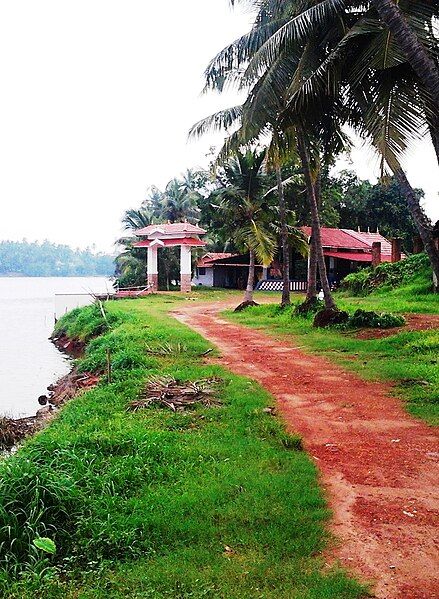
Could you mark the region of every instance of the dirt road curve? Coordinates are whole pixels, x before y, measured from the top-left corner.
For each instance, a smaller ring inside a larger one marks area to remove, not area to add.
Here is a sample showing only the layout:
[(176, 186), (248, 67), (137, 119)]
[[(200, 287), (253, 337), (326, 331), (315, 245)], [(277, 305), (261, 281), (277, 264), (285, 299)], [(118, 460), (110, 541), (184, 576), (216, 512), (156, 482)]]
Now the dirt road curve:
[(307, 450), (318, 466), (333, 514), (332, 530), (340, 542), (334, 553), (336, 558), (362, 578), (372, 581), (376, 597), (388, 599), (439, 599), (439, 567), (438, 534), (439, 512), (438, 439), (431, 428), (406, 414), (398, 400), (390, 396), (385, 384), (365, 381), (322, 358), (295, 348), (299, 343), (297, 339), (287, 342), (227, 321), (218, 315), (226, 303), (206, 304), (190, 303), (174, 312), (174, 316), (200, 333), (218, 347), (222, 354), (218, 362), (235, 372), (256, 380), (275, 396), (278, 408), (290, 430), (302, 434)]

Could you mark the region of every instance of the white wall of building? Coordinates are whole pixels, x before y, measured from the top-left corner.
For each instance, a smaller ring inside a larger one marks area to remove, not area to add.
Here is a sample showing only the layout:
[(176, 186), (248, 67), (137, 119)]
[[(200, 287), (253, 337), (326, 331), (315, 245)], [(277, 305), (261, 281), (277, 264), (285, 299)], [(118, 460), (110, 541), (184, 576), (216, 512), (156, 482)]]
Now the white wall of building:
[(201, 275), (198, 268), (196, 269), (195, 274), (192, 280), (192, 284), (197, 286), (200, 285), (212, 287), (214, 283), (213, 278), (213, 267), (205, 268), (205, 274)]

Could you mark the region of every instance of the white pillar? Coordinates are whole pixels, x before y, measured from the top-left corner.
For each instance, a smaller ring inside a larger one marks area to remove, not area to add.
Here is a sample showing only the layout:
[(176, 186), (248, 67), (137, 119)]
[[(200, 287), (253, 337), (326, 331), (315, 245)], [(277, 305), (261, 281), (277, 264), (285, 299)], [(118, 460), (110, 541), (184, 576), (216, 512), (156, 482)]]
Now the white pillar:
[(191, 246), (181, 245), (180, 248), (181, 252), (180, 257), (180, 290), (183, 292), (187, 292), (191, 291), (191, 279), (192, 275), (191, 254)]
[(147, 271), (148, 283), (154, 291), (158, 291), (158, 277), (157, 254), (157, 246), (147, 247)]

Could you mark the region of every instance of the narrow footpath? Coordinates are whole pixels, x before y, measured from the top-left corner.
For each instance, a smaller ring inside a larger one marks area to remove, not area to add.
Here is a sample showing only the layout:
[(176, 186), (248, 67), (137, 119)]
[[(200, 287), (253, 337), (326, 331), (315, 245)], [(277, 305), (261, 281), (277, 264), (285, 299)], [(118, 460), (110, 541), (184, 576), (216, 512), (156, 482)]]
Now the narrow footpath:
[(283, 417), (289, 430), (299, 433), (303, 438), (305, 448), (317, 465), (333, 516), (330, 527), (338, 542), (327, 554), (328, 561), (336, 559), (363, 580), (370, 581), (376, 597), (382, 599), (439, 599), (439, 550), (438, 535), (439, 513), (439, 453), (438, 438), (433, 429), (405, 412), (401, 402), (390, 394), (390, 387), (383, 383), (365, 381), (322, 357), (313, 355), (295, 347), (296, 338), (288, 341), (230, 322), (220, 317), (219, 312), (230, 306), (230, 302), (204, 303), (190, 303), (173, 311), (173, 315), (212, 342), (223, 354), (216, 362), (236, 373), (255, 379), (276, 398), (278, 411)]

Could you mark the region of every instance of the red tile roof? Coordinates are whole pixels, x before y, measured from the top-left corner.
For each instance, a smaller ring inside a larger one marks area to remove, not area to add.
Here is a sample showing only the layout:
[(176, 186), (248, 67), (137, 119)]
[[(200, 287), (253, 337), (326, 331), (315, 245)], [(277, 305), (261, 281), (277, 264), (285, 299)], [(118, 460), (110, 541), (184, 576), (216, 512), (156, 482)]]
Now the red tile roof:
[[(322, 227), (321, 229), (322, 243), (323, 247), (328, 248), (360, 249), (368, 250), (372, 246), (365, 241), (362, 241), (351, 235), (349, 230)], [(311, 227), (307, 227), (306, 226), (300, 228), (309, 238), (311, 235)]]
[(139, 236), (147, 236), (157, 231), (163, 232), (164, 235), (171, 235), (187, 233), (192, 234), (199, 234), (201, 235), (207, 233), (204, 229), (186, 222), (181, 223), (175, 223), (157, 224), (153, 224), (138, 230), (134, 233)]
[(360, 232), (352, 230), (348, 230), (344, 229), (344, 231), (348, 233), (352, 236), (358, 239), (367, 243), (371, 247), (373, 242), (381, 242), (381, 254), (391, 256), (391, 243), (384, 237), (380, 233)]
[(201, 257), (197, 262), (197, 267), (213, 267), (213, 263), (217, 260), (226, 259), (224, 258), (229, 258), (237, 254), (227, 253), (210, 252)]
[[(197, 247), (201, 247), (207, 244), (205, 241), (196, 238), (186, 237), (188, 238), (166, 239), (161, 239), (159, 243), (154, 244), (155, 246), (159, 248), (163, 246), (172, 247), (182, 245)], [(145, 248), (149, 247), (153, 243), (154, 239), (150, 240), (144, 240), (133, 243), (133, 247), (141, 248)]]

